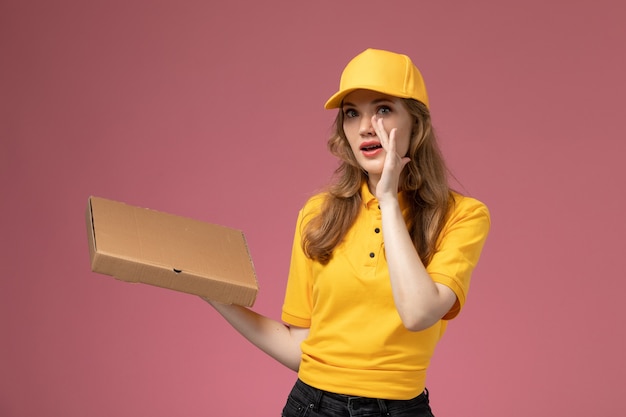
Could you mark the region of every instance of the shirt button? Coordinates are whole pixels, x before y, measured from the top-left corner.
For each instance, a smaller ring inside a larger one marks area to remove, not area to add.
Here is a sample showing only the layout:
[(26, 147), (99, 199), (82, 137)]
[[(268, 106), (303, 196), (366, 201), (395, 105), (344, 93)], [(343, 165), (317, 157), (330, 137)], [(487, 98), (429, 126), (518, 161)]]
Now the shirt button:
[(380, 233), (380, 227), (379, 229), (378, 227), (374, 229), (375, 233)]
[(374, 258), (375, 256), (376, 255), (372, 252), (369, 254), (370, 258)]

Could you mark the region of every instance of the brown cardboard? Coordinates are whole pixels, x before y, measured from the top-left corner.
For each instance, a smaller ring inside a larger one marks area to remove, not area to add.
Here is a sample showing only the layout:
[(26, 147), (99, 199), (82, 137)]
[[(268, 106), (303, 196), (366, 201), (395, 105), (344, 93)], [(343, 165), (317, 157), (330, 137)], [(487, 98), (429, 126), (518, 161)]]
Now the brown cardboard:
[(182, 217), (92, 196), (89, 200), (86, 214), (91, 267), (94, 272), (112, 276), (123, 281), (143, 283), (197, 295), (219, 302), (253, 306), (258, 290), (256, 276), (244, 235), (241, 231)]

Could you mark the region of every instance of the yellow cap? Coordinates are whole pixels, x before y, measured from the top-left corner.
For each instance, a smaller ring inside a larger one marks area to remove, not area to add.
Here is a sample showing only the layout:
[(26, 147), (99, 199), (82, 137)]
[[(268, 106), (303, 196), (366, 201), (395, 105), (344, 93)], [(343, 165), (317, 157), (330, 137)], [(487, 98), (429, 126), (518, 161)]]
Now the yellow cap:
[(421, 73), (408, 56), (383, 50), (367, 49), (349, 62), (342, 73), (339, 91), (328, 100), (325, 105), (326, 109), (339, 108), (346, 95), (358, 89), (366, 89), (401, 98), (411, 98), (419, 101), (429, 106), (427, 91)]

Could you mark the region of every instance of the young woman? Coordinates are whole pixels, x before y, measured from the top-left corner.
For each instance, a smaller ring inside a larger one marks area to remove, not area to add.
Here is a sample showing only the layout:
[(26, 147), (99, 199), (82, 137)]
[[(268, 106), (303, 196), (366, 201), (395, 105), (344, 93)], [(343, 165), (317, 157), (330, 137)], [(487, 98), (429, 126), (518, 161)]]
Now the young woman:
[(368, 49), (353, 59), (343, 71), (339, 90), (325, 105), (326, 109), (338, 108), (334, 134), (329, 141), (329, 150), (342, 161), (334, 180), (326, 192), (311, 198), (300, 212), (295, 233), (290, 270), (282, 316), (283, 324), (239, 306), (210, 302), (236, 329), (259, 348), (298, 373), (298, 378), (283, 411), (283, 416), (432, 416), (425, 387), (426, 371), (435, 347), (446, 327), (447, 321), (457, 316), (465, 302), (472, 270), (476, 265), (490, 226), (489, 212), (481, 202), (454, 192), (448, 186), (445, 165), (438, 148), (429, 113), (427, 93), (420, 73), (407, 56), (381, 50)]

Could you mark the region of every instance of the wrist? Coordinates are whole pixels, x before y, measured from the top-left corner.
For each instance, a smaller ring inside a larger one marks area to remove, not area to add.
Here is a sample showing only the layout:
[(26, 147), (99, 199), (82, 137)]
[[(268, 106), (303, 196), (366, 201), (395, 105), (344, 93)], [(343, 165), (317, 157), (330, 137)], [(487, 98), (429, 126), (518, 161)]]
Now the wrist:
[(399, 201), (397, 197), (397, 195), (389, 195), (389, 196), (381, 198), (378, 199), (378, 205), (382, 212), (386, 211), (395, 210), (395, 209), (400, 210), (400, 206)]

